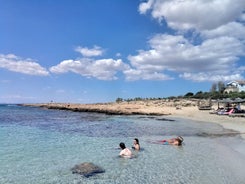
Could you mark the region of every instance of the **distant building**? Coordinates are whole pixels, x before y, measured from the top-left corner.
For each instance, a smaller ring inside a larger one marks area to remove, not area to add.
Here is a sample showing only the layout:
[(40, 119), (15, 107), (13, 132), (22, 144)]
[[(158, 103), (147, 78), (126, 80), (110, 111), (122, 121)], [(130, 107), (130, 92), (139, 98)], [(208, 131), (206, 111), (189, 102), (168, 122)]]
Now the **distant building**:
[(245, 91), (245, 81), (232, 81), (228, 83), (227, 82), (226, 89), (225, 88), (224, 93), (237, 92)]

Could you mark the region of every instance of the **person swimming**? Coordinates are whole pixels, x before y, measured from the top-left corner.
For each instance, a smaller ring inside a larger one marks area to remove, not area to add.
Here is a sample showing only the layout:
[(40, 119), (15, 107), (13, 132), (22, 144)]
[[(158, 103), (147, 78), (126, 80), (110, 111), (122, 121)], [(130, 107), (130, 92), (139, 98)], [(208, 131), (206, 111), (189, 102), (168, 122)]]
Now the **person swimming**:
[(163, 145), (172, 145), (181, 146), (184, 140), (183, 137), (179, 136), (178, 137), (166, 140), (162, 140), (158, 142), (165, 144)]
[(140, 150), (140, 146), (139, 141), (136, 137), (133, 142), (133, 144), (132, 149), (136, 150)]
[(132, 153), (130, 149), (126, 148), (125, 144), (124, 144), (122, 141), (119, 145), (122, 150), (121, 151), (119, 155), (122, 157), (131, 158), (132, 157)]

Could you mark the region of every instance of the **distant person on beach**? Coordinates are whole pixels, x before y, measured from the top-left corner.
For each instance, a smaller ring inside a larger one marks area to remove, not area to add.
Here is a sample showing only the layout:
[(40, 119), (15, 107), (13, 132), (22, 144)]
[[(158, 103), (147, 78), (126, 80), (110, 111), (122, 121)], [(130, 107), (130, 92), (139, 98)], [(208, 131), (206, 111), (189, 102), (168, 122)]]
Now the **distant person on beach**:
[(181, 146), (184, 140), (181, 136), (178, 136), (178, 137), (166, 140), (162, 140), (158, 142), (165, 144), (166, 145), (172, 145)]
[(119, 155), (122, 157), (126, 157), (130, 158), (132, 155), (132, 153), (130, 149), (126, 148), (125, 144), (124, 144), (122, 141), (119, 145), (122, 150), (121, 151)]
[(133, 144), (132, 149), (136, 150), (140, 150), (140, 146), (139, 141), (136, 137), (133, 142)]

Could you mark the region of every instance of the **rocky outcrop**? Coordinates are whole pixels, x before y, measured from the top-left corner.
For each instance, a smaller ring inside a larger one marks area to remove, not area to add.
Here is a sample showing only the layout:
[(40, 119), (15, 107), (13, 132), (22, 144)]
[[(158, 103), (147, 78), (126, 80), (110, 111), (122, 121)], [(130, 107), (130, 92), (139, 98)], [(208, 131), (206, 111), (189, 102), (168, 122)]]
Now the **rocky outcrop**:
[(152, 115), (156, 116), (163, 115), (171, 115), (172, 110), (171, 112), (167, 109), (179, 107), (175, 109), (182, 109), (182, 107), (189, 107), (196, 106), (197, 102), (197, 100), (191, 100), (184, 99), (180, 100), (154, 100), (138, 101), (124, 102), (126, 101), (120, 102), (101, 103), (89, 104), (85, 104), (63, 103), (55, 103), (31, 104), (22, 104), (25, 106), (29, 106), (46, 108), (50, 109), (67, 110), (78, 112), (89, 112), (104, 113), (110, 115)]
[(88, 162), (85, 162), (74, 166), (71, 170), (73, 174), (79, 174), (85, 177), (89, 177), (99, 173), (104, 173), (105, 171), (104, 169), (92, 163)]
[(40, 107), (50, 109), (64, 110), (68, 110), (76, 112), (89, 112), (102, 113), (110, 115), (153, 115), (157, 116), (162, 115), (169, 115), (169, 113), (164, 112), (164, 111), (161, 107), (161, 109), (156, 111), (155, 109), (149, 110), (148, 111), (149, 107), (148, 107), (144, 104), (138, 104), (118, 103), (114, 103), (94, 104), (75, 104), (55, 103), (48, 103), (44, 104), (22, 104), (25, 106)]

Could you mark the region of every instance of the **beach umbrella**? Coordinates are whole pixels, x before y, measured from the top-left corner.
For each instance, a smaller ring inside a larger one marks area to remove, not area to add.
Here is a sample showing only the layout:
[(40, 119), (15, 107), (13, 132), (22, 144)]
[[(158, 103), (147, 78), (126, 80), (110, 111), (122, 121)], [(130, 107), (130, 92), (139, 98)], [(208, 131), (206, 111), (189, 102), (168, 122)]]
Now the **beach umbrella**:
[(237, 98), (233, 101), (236, 103), (240, 103), (245, 102), (245, 99), (239, 98)]
[(228, 98), (224, 99), (221, 101), (224, 103), (233, 103), (234, 101), (232, 99)]
[(234, 100), (229, 99), (231, 98), (225, 98), (227, 99), (218, 100), (218, 109), (219, 107), (219, 103), (223, 103), (228, 104), (228, 106), (229, 108), (229, 104), (234, 102), (232, 101)]

